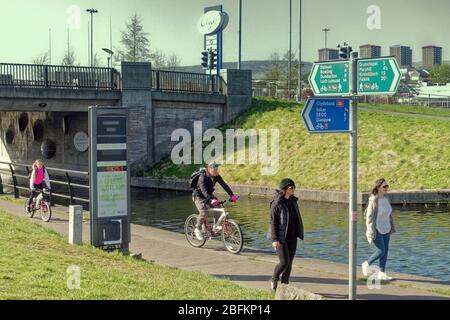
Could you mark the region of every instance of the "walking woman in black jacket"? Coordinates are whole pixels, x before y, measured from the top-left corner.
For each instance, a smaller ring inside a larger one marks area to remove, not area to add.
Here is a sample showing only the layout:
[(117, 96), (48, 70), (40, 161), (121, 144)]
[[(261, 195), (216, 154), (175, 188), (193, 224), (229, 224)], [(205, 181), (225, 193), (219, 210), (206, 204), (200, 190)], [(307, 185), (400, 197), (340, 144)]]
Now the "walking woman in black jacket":
[(275, 249), (279, 258), (279, 263), (275, 268), (273, 276), (271, 280), (271, 289), (276, 290), (280, 276), (282, 284), (288, 284), (291, 272), (293, 260), (295, 256), (297, 247), (297, 238), (304, 239), (304, 233), (302, 220), (298, 205), (298, 198), (294, 197), (295, 188), (295, 184), (293, 180), (289, 179), (283, 179), (280, 184), (278, 191), (271, 203), (270, 237), (272, 241), (272, 245)]

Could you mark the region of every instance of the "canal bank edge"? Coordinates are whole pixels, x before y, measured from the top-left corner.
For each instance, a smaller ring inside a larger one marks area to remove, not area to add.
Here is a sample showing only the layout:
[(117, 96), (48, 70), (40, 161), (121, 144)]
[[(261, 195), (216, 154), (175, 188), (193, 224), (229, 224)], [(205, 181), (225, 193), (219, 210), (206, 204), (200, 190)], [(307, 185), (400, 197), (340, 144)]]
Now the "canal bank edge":
[[(389, 191), (389, 197), (392, 204), (450, 204), (450, 189), (438, 189), (434, 190), (391, 191)], [(138, 188), (145, 188), (161, 190), (182, 191), (191, 192), (187, 180), (144, 177), (131, 177), (131, 186)], [(315, 190), (309, 189), (297, 189), (296, 194), (301, 200), (312, 201), (338, 203), (348, 203), (348, 192), (344, 191)], [(273, 196), (276, 187), (262, 186), (236, 185), (230, 185), (234, 192), (242, 196)], [(369, 192), (359, 192), (357, 198), (357, 203), (360, 205), (366, 205), (369, 197)], [(217, 192), (222, 193), (222, 188)]]

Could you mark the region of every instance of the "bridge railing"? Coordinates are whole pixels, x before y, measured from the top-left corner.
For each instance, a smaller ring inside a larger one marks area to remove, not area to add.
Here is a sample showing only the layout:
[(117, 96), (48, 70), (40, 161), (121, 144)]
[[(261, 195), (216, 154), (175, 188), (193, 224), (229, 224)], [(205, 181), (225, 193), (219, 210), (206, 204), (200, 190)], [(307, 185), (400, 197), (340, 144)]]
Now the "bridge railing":
[(120, 74), (113, 68), (94, 67), (72, 66), (50, 65), (22, 64), (0, 63), (0, 86), (8, 86), (24, 88), (63, 88), (78, 89), (82, 88), (102, 90), (120, 90)]
[(212, 93), (225, 94), (226, 86), (221, 77), (216, 75), (211, 75), (199, 73), (158, 70), (152, 70), (152, 89), (158, 91), (183, 92)]
[[(46, 167), (50, 177), (50, 182), (52, 186), (50, 190), (50, 201), (53, 205), (52, 197), (54, 196), (68, 200), (70, 205), (75, 203), (76, 201), (89, 204), (89, 196), (85, 197), (82, 196), (83, 192), (81, 190), (88, 194), (90, 189), (89, 184), (88, 185), (73, 182), (78, 178), (88, 180), (88, 172), (77, 171)], [(19, 198), (20, 194), (20, 190), (25, 191), (29, 191), (29, 177), (31, 170), (31, 166), (24, 164), (0, 161), (0, 174), (7, 174), (11, 176), (11, 183), (7, 183), (0, 175), (0, 191), (3, 192), (3, 188), (4, 186), (12, 188), (14, 193), (15, 198)], [(54, 185), (64, 186), (62, 189), (58, 190)], [(65, 189), (67, 189), (67, 193), (61, 193)]]

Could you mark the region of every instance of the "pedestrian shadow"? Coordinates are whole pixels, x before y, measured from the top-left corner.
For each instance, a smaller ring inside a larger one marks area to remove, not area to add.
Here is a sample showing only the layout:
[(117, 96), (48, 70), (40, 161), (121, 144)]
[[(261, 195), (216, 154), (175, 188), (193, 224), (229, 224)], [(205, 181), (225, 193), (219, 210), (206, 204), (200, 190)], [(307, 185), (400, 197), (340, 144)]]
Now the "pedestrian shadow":
[(55, 218), (52, 217), (50, 221), (51, 222), (69, 222), (69, 221), (68, 219), (64, 219), (55, 217)]
[[(319, 284), (348, 285), (348, 280), (344, 280), (332, 278), (317, 278), (297, 276), (290, 276), (290, 284), (312, 283)], [(232, 281), (257, 282), (267, 282), (271, 279), (271, 275), (233, 275), (213, 274), (214, 277), (228, 279)]]
[[(406, 296), (388, 294), (382, 293), (376, 294), (378, 293), (364, 293), (362, 294), (357, 294), (357, 300), (450, 300), (450, 297), (447, 298), (442, 296), (437, 296), (415, 295), (404, 295)], [(347, 300), (349, 296), (346, 294), (332, 294), (324, 292), (316, 292), (316, 294), (320, 295), (328, 299)]]
[(450, 282), (449, 281), (439, 280), (429, 280), (423, 279), (425, 280), (419, 279), (413, 279), (399, 278), (395, 277), (391, 282), (399, 281), (410, 282), (423, 283), (430, 284), (434, 284), (446, 286), (450, 286)]

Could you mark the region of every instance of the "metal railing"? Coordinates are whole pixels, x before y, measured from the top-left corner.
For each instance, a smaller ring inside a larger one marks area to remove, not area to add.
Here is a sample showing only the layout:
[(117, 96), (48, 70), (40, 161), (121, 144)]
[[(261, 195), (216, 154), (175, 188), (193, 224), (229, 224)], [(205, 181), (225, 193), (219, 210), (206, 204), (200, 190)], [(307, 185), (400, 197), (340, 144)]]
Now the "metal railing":
[[(86, 190), (90, 190), (90, 186), (72, 182), (75, 176), (88, 178), (88, 172), (77, 171), (46, 167), (50, 177), (64, 177), (65, 181), (50, 179), (50, 184), (62, 185), (67, 187), (67, 194), (57, 193), (53, 191), (53, 186), (50, 190), (50, 201), (53, 205), (52, 198), (54, 196), (69, 200), (69, 204), (72, 205), (76, 200), (84, 203), (90, 203), (89, 198), (83, 198), (79, 196), (75, 196), (74, 188), (78, 188)], [(15, 198), (19, 198), (20, 195), (19, 190), (29, 191), (29, 184), (30, 166), (25, 164), (6, 162), (0, 162), (0, 165), (4, 166), (2, 169), (0, 166), (0, 173), (10, 174), (12, 179), (12, 184), (6, 183), (0, 178), (0, 186), (2, 190), (4, 185), (13, 189)], [(19, 168), (22, 168), (23, 173), (19, 173)], [(25, 182), (19, 183), (18, 178)]]
[(398, 93), (392, 96), (386, 95), (382, 95), (370, 96), (366, 95), (358, 97), (358, 102), (369, 103), (396, 104), (409, 105), (413, 106), (436, 107), (450, 108), (450, 96), (441, 95), (433, 94), (422, 94), (418, 95), (416, 94), (402, 93), (398, 94)]
[(93, 67), (70, 66), (50, 65), (20, 64), (4, 63), (0, 63), (0, 86), (8, 86), (24, 88), (63, 88), (80, 89), (85, 88), (103, 90), (120, 90), (120, 75), (118, 71), (113, 68)]
[(210, 75), (199, 73), (182, 72), (158, 70), (152, 70), (152, 89), (158, 91), (186, 92), (209, 93), (218, 93), (223, 94), (226, 89), (226, 85), (220, 76), (214, 75)]
[(414, 105), (418, 105), (431, 107), (432, 106), (439, 107), (443, 107), (450, 108), (450, 96), (437, 94), (428, 93), (420, 93), (417, 95), (409, 95), (406, 97), (400, 97), (403, 98), (400, 102)]

